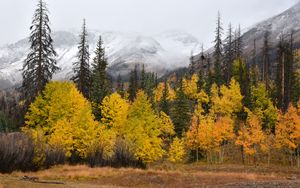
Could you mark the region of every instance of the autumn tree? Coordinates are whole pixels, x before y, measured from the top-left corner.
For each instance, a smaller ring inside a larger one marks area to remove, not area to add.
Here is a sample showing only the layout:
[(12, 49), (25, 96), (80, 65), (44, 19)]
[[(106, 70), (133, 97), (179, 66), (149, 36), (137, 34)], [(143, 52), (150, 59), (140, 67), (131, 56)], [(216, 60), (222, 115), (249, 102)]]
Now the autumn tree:
[(248, 114), (248, 116), (246, 124), (242, 125), (239, 131), (238, 132), (238, 136), (235, 143), (243, 147), (243, 152), (248, 155), (254, 157), (254, 163), (256, 163), (256, 158), (257, 154), (261, 151), (263, 151), (263, 152), (267, 150), (266, 140), (266, 136), (263, 131), (260, 119), (255, 115), (253, 114)]
[[(82, 158), (86, 158), (90, 147), (96, 144), (100, 143), (100, 139), (104, 135), (106, 134), (104, 127), (99, 125), (99, 123), (95, 121), (90, 104), (76, 88), (74, 84), (67, 82), (52, 82), (47, 84), (45, 89), (30, 106), (29, 110), (25, 117), (26, 121), (26, 127), (22, 130), (29, 134), (35, 142), (40, 142), (45, 148), (47, 145), (52, 148), (59, 148), (64, 150), (67, 157), (71, 157), (73, 155), (77, 155)], [(43, 148), (37, 148), (38, 156), (40, 156), (40, 163), (43, 159)]]
[(151, 106), (151, 104), (147, 97), (143, 91), (139, 91), (135, 100), (129, 109), (127, 121), (124, 125), (122, 134), (130, 148), (130, 150), (134, 155), (136, 159), (141, 161), (146, 164), (153, 162), (161, 158), (164, 152), (162, 145), (162, 140), (159, 136), (161, 135), (161, 131), (160, 127), (161, 125), (159, 117), (156, 115)]
[(128, 102), (124, 99), (117, 93), (114, 93), (110, 95), (105, 97), (100, 107), (102, 116), (101, 120), (102, 124), (106, 126), (107, 128), (112, 129), (116, 132), (117, 135), (119, 135), (122, 128), (127, 119), (128, 112), (129, 106)]
[(173, 141), (168, 152), (168, 160), (171, 162), (175, 163), (182, 162), (184, 159), (186, 155), (186, 152), (184, 142), (183, 140), (176, 137)]
[[(298, 147), (300, 143), (300, 136), (299, 132), (300, 126), (300, 118), (299, 113), (295, 107), (291, 105), (290, 105), (286, 113), (284, 114), (280, 114), (279, 120), (277, 124), (276, 123), (275, 133), (276, 147), (279, 148), (283, 149), (283, 151), (291, 156)], [(292, 165), (292, 161), (291, 159), (291, 163)]]
[(231, 117), (242, 109), (242, 101), (243, 97), (240, 90), (240, 85), (233, 79), (232, 79), (229, 86), (228, 87), (224, 85), (221, 86), (220, 89), (216, 86), (218, 85), (213, 85), (211, 89), (211, 106), (210, 113), (216, 115), (216, 117), (220, 116), (224, 116)]
[(278, 111), (277, 109), (272, 102), (271, 98), (270, 98), (265, 86), (264, 83), (260, 83), (256, 86), (252, 86), (251, 89), (251, 97), (250, 101), (251, 101), (250, 109), (253, 113), (257, 115), (258, 117), (262, 122), (262, 126), (264, 130), (268, 129), (273, 131), (274, 132), (275, 125), (278, 118)]
[(30, 46), (30, 51), (26, 58), (24, 62), (23, 67), (22, 78), (23, 76), (22, 89), (23, 95), (28, 105), (31, 103), (38, 94), (38, 93), (42, 91), (47, 83), (51, 80), (54, 73), (59, 69), (57, 65), (56, 59), (56, 53), (53, 46), (53, 40), (51, 36), (51, 30), (49, 24), (49, 19), (47, 6), (44, 0), (39, 0), (38, 4), (33, 17), (32, 26), (30, 27), (31, 33), (29, 38)]

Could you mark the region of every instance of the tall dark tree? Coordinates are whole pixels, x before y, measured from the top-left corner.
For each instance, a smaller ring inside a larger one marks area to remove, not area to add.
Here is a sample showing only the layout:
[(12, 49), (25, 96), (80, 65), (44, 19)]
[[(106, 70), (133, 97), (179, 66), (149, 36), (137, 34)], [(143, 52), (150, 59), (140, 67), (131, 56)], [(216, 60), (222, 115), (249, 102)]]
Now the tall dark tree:
[(182, 133), (186, 131), (187, 131), (187, 129), (191, 119), (191, 115), (189, 102), (183, 90), (182, 79), (179, 84), (179, 87), (176, 92), (176, 97), (174, 101), (172, 112), (172, 118), (177, 136), (182, 136)]
[(270, 32), (268, 31), (266, 31), (264, 35), (263, 43), (262, 54), (263, 61), (262, 62), (262, 81), (264, 82), (267, 89), (268, 91), (270, 88), (270, 55)]
[(282, 36), (281, 34), (279, 42), (277, 46), (277, 75), (276, 80), (277, 94), (278, 104), (277, 106), (282, 110), (284, 110), (285, 102), (285, 81), (286, 83), (285, 78), (285, 72), (286, 65), (285, 67), (286, 59), (286, 47), (287, 47), (283, 38), (283, 34)]
[(169, 90), (166, 78), (164, 82), (164, 87), (161, 100), (159, 106), (160, 106), (160, 110), (169, 115), (169, 108), (170, 108), (168, 99), (169, 95)]
[(125, 91), (124, 88), (124, 83), (120, 74), (119, 74), (117, 78), (117, 86), (116, 90), (123, 98), (124, 96)]
[(235, 32), (234, 37), (234, 58), (237, 59), (241, 59), (243, 54), (243, 40), (241, 34), (241, 29), (240, 24), (239, 26)]
[(260, 74), (258, 66), (257, 57), (257, 50), (256, 39), (254, 39), (253, 42), (253, 49), (251, 53), (251, 61), (249, 77), (250, 81), (250, 85), (254, 85), (255, 86), (257, 85), (259, 81), (259, 76), (260, 78), (259, 74)]
[(215, 32), (216, 36), (214, 42), (215, 43), (214, 48), (213, 59), (214, 57), (214, 79), (215, 83), (219, 86), (222, 84), (224, 79), (223, 74), (222, 68), (223, 64), (223, 47), (222, 38), (223, 30), (221, 21), (221, 17), (220, 12), (218, 12), (217, 23), (217, 27)]
[(190, 61), (189, 70), (189, 75), (192, 76), (196, 71), (196, 62), (193, 55), (193, 51), (191, 51)]
[(141, 76), (141, 82), (140, 86), (141, 84), (141, 89), (144, 90), (145, 90), (146, 86), (146, 77), (145, 66), (143, 63), (142, 67)]
[(83, 21), (82, 32), (80, 36), (80, 41), (78, 47), (78, 51), (79, 49), (77, 56), (78, 60), (77, 61), (73, 63), (73, 66), (74, 76), (71, 78), (77, 86), (78, 90), (87, 98), (91, 97), (90, 96), (91, 75), (89, 60), (90, 56), (89, 49), (89, 45), (87, 39), (88, 35), (86, 27), (86, 23), (85, 18)]
[(230, 23), (229, 25), (228, 32), (227, 34), (225, 48), (224, 46), (225, 52), (224, 51), (225, 60), (224, 58), (225, 64), (225, 70), (226, 83), (229, 84), (232, 76), (232, 66), (234, 59), (234, 49), (233, 40), (232, 27)]
[(136, 64), (134, 70), (131, 71), (130, 74), (129, 89), (128, 87), (129, 94), (129, 98), (132, 102), (133, 101), (135, 100), (138, 89), (138, 73), (137, 66)]
[(52, 79), (52, 75), (59, 69), (57, 65), (56, 59), (56, 53), (53, 46), (53, 41), (51, 35), (51, 30), (49, 25), (49, 21), (47, 5), (43, 0), (39, 0), (38, 4), (33, 17), (32, 25), (30, 28), (31, 32), (29, 40), (30, 44), (30, 51), (27, 57), (24, 62), (23, 67), (23, 71), (22, 75), (23, 79), (22, 86), (23, 96), (27, 102), (26, 101), (27, 105), (32, 102), (38, 93), (42, 91), (47, 83)]
[(95, 52), (95, 56), (93, 60), (92, 67), (92, 72), (91, 76), (92, 80), (91, 91), (90, 96), (91, 100), (95, 105), (94, 111), (97, 118), (100, 119), (100, 112), (98, 106), (101, 103), (105, 96), (107, 96), (111, 91), (110, 83), (107, 77), (106, 69), (108, 64), (105, 55), (105, 50), (103, 46), (103, 42), (101, 37), (100, 35), (98, 42)]

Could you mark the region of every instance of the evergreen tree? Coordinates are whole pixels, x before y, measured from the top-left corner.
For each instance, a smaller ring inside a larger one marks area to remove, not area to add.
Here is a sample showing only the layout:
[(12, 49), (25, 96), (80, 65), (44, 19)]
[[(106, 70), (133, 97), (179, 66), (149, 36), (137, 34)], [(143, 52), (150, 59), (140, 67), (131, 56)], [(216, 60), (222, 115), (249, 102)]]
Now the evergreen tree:
[(164, 88), (162, 93), (162, 97), (160, 101), (160, 110), (167, 114), (168, 116), (169, 114), (169, 103), (168, 99), (169, 95), (169, 90), (166, 78), (165, 80), (164, 83)]
[(190, 68), (189, 73), (190, 77), (191, 76), (195, 73), (196, 67), (196, 61), (194, 59), (193, 54), (193, 50), (191, 53), (190, 60), (189, 70)]
[(285, 76), (285, 71), (286, 65), (285, 67), (286, 57), (286, 45), (284, 41), (283, 37), (281, 34), (280, 39), (277, 48), (277, 71), (276, 84), (277, 90), (278, 108), (279, 108), (284, 111), (285, 101)]
[(185, 94), (183, 88), (182, 80), (181, 79), (179, 87), (176, 92), (176, 96), (174, 101), (172, 113), (173, 121), (173, 123), (175, 127), (175, 131), (177, 135), (177, 136), (181, 137), (183, 132), (185, 132), (188, 128), (189, 122), (190, 124), (191, 115), (189, 102), (186, 95)]
[(145, 90), (146, 86), (146, 76), (145, 67), (143, 63), (142, 67), (141, 78), (141, 89), (144, 90)]
[(130, 78), (129, 89), (128, 88), (129, 94), (129, 99), (132, 101), (134, 101), (135, 97), (136, 99), (136, 94), (138, 90), (138, 79), (137, 66), (136, 64), (134, 70), (132, 70), (130, 74)]
[(226, 37), (225, 54), (225, 60), (226, 70), (225, 75), (226, 79), (226, 83), (229, 84), (232, 76), (232, 66), (234, 59), (234, 47), (233, 42), (232, 27), (230, 23), (228, 30), (227, 39)]
[(222, 71), (223, 57), (223, 51), (222, 38), (223, 30), (221, 22), (221, 17), (219, 12), (218, 11), (217, 24), (216, 33), (216, 37), (214, 43), (215, 43), (214, 47), (214, 51), (213, 55), (214, 59), (214, 78), (215, 84), (216, 82), (219, 87), (223, 82), (223, 75)]
[(91, 75), (91, 74), (89, 62), (89, 55), (90, 57), (89, 50), (89, 45), (87, 39), (88, 34), (87, 32), (85, 18), (83, 22), (82, 32), (80, 36), (80, 41), (78, 46), (78, 50), (79, 50), (77, 55), (78, 61), (74, 62), (73, 65), (74, 77), (73, 75), (72, 79), (77, 86), (78, 90), (85, 96), (83, 97), (89, 98), (90, 96)]
[(243, 50), (243, 43), (241, 33), (241, 29), (240, 24), (238, 28), (235, 32), (234, 47), (234, 58), (237, 59), (238, 59), (242, 58)]
[(53, 41), (51, 35), (51, 30), (49, 24), (48, 10), (46, 3), (42, 0), (40, 0), (35, 11), (31, 28), (30, 26), (31, 34), (29, 38), (30, 46), (30, 51), (27, 57), (24, 62), (23, 67), (23, 71), (22, 75), (23, 79), (22, 86), (23, 96), (27, 102), (28, 106), (38, 94), (38, 93), (42, 91), (47, 83), (52, 79), (52, 75), (59, 69), (56, 64), (56, 53), (53, 47)]
[(262, 71), (262, 81), (264, 82), (267, 89), (268, 91), (270, 88), (269, 82), (270, 72), (270, 45), (269, 41), (270, 33), (269, 31), (266, 31), (264, 35), (263, 43), (262, 54), (263, 58)]
[(124, 96), (124, 91), (125, 93), (124, 86), (124, 81), (123, 83), (120, 73), (117, 78), (117, 91), (123, 98)]
[(250, 79), (249, 77), (250, 81), (250, 85), (257, 85), (259, 81), (259, 71), (257, 59), (257, 54), (256, 39), (254, 39), (253, 44), (253, 49), (251, 55), (251, 59), (252, 59), (251, 63), (250, 74), (249, 73)]
[(105, 50), (103, 47), (103, 43), (100, 35), (99, 39), (95, 53), (96, 55), (93, 61), (92, 66), (92, 72), (91, 79), (92, 77), (91, 93), (90, 97), (92, 102), (95, 104), (94, 111), (96, 118), (100, 120), (100, 111), (98, 107), (99, 103), (100, 105), (101, 103), (105, 96), (106, 96), (111, 92), (109, 84), (109, 79), (108, 81), (107, 76), (106, 69), (108, 64), (105, 55)]

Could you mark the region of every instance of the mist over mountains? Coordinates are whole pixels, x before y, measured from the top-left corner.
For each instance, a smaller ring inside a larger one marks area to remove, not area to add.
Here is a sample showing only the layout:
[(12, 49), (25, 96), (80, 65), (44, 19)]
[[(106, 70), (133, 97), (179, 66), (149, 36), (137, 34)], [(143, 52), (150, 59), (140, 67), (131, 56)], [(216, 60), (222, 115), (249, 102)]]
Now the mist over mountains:
[[(101, 35), (104, 41), (105, 49), (109, 64), (108, 72), (115, 77), (119, 75), (126, 75), (137, 64), (144, 64), (148, 72), (149, 71), (154, 71), (161, 75), (162, 75), (177, 68), (189, 66), (189, 58), (192, 51), (196, 53), (200, 51), (200, 44), (195, 37), (185, 32), (179, 31), (168, 31), (152, 36), (147, 36), (137, 33), (127, 33), (111, 31), (89, 31), (89, 41), (91, 57), (91, 62), (94, 55), (94, 52), (98, 38)], [(15, 43), (0, 48), (0, 76), (1, 88), (6, 88), (21, 82), (22, 78), (21, 71), (24, 59), (25, 59), (29, 49), (28, 39), (23, 39)], [(62, 69), (55, 74), (53, 79), (69, 79), (72, 75), (72, 70), (73, 62), (76, 61), (78, 37), (78, 33), (73, 31), (58, 31), (53, 33), (54, 46), (58, 56), (57, 55), (58, 66)]]

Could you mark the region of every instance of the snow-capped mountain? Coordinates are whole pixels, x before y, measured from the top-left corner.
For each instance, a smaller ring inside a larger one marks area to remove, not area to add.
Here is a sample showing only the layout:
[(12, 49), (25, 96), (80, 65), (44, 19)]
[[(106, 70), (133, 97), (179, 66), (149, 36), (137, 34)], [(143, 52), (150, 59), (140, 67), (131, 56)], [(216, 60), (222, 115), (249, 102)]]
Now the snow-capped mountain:
[(264, 33), (267, 31), (270, 31), (270, 39), (271, 44), (273, 47), (277, 44), (279, 40), (281, 35), (285, 35), (283, 36), (289, 35), (293, 30), (294, 34), (294, 38), (297, 46), (299, 45), (300, 41), (300, 2), (295, 5), (282, 13), (263, 21), (258, 23), (251, 27), (249, 27), (243, 35), (243, 41), (245, 45), (245, 52), (246, 54), (250, 52), (253, 48), (254, 39), (256, 39), (257, 43), (257, 47), (259, 48), (262, 46)]
[[(193, 36), (187, 33), (180, 31), (170, 31), (152, 36), (148, 36), (137, 33), (128, 33), (108, 31), (103, 32), (99, 31), (89, 31), (89, 39), (91, 58), (92, 60), (97, 41), (99, 36), (102, 36), (109, 64), (108, 70), (112, 76), (116, 76), (119, 74), (123, 75), (127, 74), (136, 64), (145, 64), (147, 71), (155, 71), (160, 75), (180, 67), (186, 67), (189, 63), (190, 51), (199, 52), (200, 48), (200, 45), (197, 39)], [(24, 60), (29, 50), (29, 46), (28, 39), (23, 39), (15, 43), (1, 47), (0, 48), (0, 88), (5, 88), (20, 83), (22, 79), (21, 72)], [(58, 31), (53, 33), (54, 46), (58, 56), (57, 55), (58, 66), (62, 69), (54, 75), (54, 79), (69, 79), (72, 75), (72, 69), (73, 63), (76, 59), (78, 38), (78, 32), (62, 31)]]

